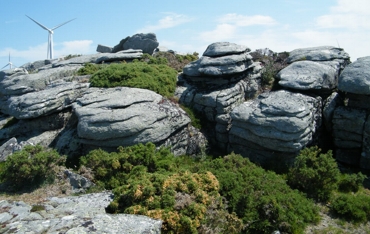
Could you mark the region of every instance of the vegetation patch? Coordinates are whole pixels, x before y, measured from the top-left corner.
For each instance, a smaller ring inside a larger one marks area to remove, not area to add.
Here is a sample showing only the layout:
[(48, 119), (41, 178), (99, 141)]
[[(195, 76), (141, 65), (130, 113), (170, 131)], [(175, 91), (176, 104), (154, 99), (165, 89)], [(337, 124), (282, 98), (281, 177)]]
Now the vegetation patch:
[(332, 192), (338, 188), (338, 184), (340, 177), (340, 172), (336, 162), (332, 155), (331, 150), (326, 153), (321, 153), (321, 149), (316, 146), (313, 147), (307, 148), (302, 150), (295, 160), (293, 167), (291, 167), (287, 176), (289, 185), (306, 193), (310, 197), (322, 202), (328, 201)]
[(150, 64), (143, 62), (135, 62), (133, 63), (128, 63), (112, 64), (94, 73), (90, 80), (91, 86), (96, 87), (106, 87), (104, 88), (123, 86), (147, 89), (151, 90), (163, 96), (168, 97), (173, 97), (176, 86), (177, 78), (177, 71), (165, 65)]
[(299, 192), (290, 188), (282, 177), (272, 172), (266, 171), (239, 155), (231, 154), (222, 158), (199, 161), (194, 160), (188, 157), (174, 157), (167, 148), (157, 150), (154, 144), (149, 143), (128, 147), (120, 147), (118, 151), (110, 153), (100, 150), (95, 150), (81, 158), (81, 165), (92, 169), (96, 182), (107, 189), (113, 189), (115, 196), (114, 201), (108, 206), (107, 211), (114, 213), (126, 213), (146, 215), (150, 217), (163, 220), (163, 233), (209, 233), (210, 231), (222, 233), (266, 233), (279, 230), (291, 233), (303, 232), (306, 224), (318, 221), (318, 211), (313, 202), (307, 199)]
[(2, 166), (0, 173), (0, 181), (6, 182), (10, 184), (16, 188), (20, 188), (45, 182), (53, 182), (55, 174), (56, 174), (55, 170), (59, 165), (63, 165), (65, 161), (65, 157), (60, 156), (55, 150), (47, 149), (39, 145), (33, 146), (28, 146), (23, 147), (25, 148), (21, 151), (18, 151), (9, 156)]

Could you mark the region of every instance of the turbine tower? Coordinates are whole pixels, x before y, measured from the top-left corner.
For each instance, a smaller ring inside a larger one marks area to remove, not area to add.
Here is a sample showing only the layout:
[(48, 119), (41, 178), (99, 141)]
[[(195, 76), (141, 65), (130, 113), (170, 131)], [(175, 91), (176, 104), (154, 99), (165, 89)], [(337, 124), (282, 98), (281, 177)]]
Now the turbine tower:
[(8, 64), (7, 64), (3, 67), (0, 69), (4, 70), (3, 69), (8, 66), (11, 68), (9, 69), (12, 69), (12, 65), (13, 65), (11, 61), (10, 60), (10, 51), (9, 54), (9, 60)]
[(40, 23), (30, 17), (26, 15), (26, 16), (37, 24), (42, 28), (48, 31), (49, 32), (48, 39), (47, 56), (48, 59), (53, 59), (53, 31), (58, 28), (76, 19), (76, 18), (63, 23), (50, 29), (46, 27)]

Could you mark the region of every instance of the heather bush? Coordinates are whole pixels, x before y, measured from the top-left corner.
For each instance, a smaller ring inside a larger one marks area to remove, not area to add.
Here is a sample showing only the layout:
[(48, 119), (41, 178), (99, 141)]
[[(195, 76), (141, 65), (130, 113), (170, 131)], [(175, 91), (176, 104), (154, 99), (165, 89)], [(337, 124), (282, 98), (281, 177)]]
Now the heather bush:
[(143, 62), (135, 62), (133, 63), (128, 63), (112, 64), (94, 73), (90, 80), (91, 86), (96, 87), (112, 87), (123, 86), (147, 89), (151, 90), (166, 97), (170, 97), (174, 95), (177, 79), (177, 71), (165, 65), (150, 64)]
[(46, 181), (52, 182), (56, 173), (56, 167), (64, 164), (65, 160), (65, 156), (60, 156), (56, 151), (51, 149), (47, 149), (39, 145), (34, 146), (27, 146), (22, 150), (16, 152), (9, 156), (2, 166), (0, 173), (0, 181), (7, 182), (17, 188), (38, 184)]
[(83, 64), (85, 65), (77, 71), (77, 75), (81, 75), (79, 76), (86, 75), (91, 75), (103, 68), (103, 66), (101, 65), (90, 63), (85, 63), (87, 64)]
[(316, 145), (312, 147), (303, 149), (300, 153), (295, 160), (294, 164), (289, 170), (287, 177), (288, 183), (291, 187), (299, 190), (305, 192), (308, 196), (317, 200), (318, 201), (325, 201), (329, 200), (331, 194), (338, 188), (338, 184), (340, 173), (337, 164), (335, 160), (332, 156), (331, 150), (324, 154)]

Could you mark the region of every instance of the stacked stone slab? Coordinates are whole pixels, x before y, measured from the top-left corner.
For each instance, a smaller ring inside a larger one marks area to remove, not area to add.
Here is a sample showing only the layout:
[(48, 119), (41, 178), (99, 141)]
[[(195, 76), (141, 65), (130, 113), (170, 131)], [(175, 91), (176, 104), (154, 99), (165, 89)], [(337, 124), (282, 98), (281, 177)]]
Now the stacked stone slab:
[(262, 68), (259, 63), (254, 63), (251, 56), (249, 54), (250, 50), (248, 47), (227, 42), (219, 42), (210, 44), (200, 59), (189, 64), (183, 69), (183, 73), (179, 78), (179, 86), (176, 91), (181, 103), (191, 107), (202, 114), (209, 124), (209, 140), (220, 149), (226, 151), (228, 146), (228, 133), (230, 126), (230, 112), (247, 98), (250, 98), (255, 96), (260, 86), (260, 73)]
[(333, 128), (334, 140), (336, 148), (336, 156), (339, 161), (366, 169), (370, 169), (370, 124), (369, 115), (370, 107), (369, 103), (370, 99), (370, 56), (360, 58), (345, 68), (339, 78), (338, 89), (344, 92), (344, 97), (347, 101), (345, 107), (339, 107), (335, 110), (333, 120)]
[(320, 124), (321, 114), (321, 98), (316, 98), (305, 95), (284, 90), (260, 94), (256, 99), (247, 101), (237, 107), (231, 112), (232, 124), (229, 135), (230, 145), (230, 150), (248, 157), (253, 161), (265, 166), (276, 165), (283, 165), (292, 160), (302, 148), (311, 143), (317, 128)]
[(317, 47), (298, 49), (291, 52), (287, 60), (290, 65), (285, 68), (276, 75), (280, 85), (286, 89), (290, 89), (302, 91), (314, 92), (320, 95), (330, 94), (338, 86), (338, 77), (343, 68), (349, 63), (349, 56), (343, 49), (327, 46), (320, 47)]

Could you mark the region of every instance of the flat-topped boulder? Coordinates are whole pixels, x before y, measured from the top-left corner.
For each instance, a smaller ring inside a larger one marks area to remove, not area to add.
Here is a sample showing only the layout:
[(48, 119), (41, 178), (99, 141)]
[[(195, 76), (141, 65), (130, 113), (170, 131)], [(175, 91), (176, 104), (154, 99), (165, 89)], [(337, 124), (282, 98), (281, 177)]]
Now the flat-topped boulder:
[(129, 50), (123, 50), (116, 53), (103, 53), (93, 62), (98, 63), (110, 62), (119, 61), (130, 60), (142, 58), (143, 52), (141, 49), (135, 49), (137, 50), (131, 49), (127, 49)]
[(108, 147), (113, 147), (133, 145), (139, 143), (143, 143), (152, 142), (157, 144), (165, 141), (190, 123), (190, 119), (182, 109), (177, 105), (165, 99), (160, 95), (150, 90), (124, 87), (119, 87), (115, 88), (91, 88), (80, 98), (73, 104), (73, 108), (78, 118), (78, 124), (77, 129), (79, 137), (84, 144)]
[(89, 87), (89, 83), (67, 82), (63, 82), (56, 84), (47, 86), (45, 89), (35, 92), (26, 93), (22, 95), (18, 96), (12, 96), (4, 101), (0, 99), (0, 110), (4, 113), (13, 116), (18, 119), (25, 119), (36, 118), (40, 116), (48, 115), (52, 113), (61, 111), (71, 106), (73, 102), (85, 92)]
[(203, 56), (212, 57), (216, 57), (228, 55), (244, 53), (244, 52), (248, 52), (252, 51), (246, 46), (228, 42), (217, 42), (209, 45), (203, 54)]
[(339, 48), (331, 46), (319, 46), (321, 47), (316, 47), (302, 48), (291, 51), (289, 56), (287, 60), (288, 63), (290, 63), (302, 60), (321, 61), (327, 61), (337, 59), (349, 60), (350, 58), (348, 54), (341, 48)]
[(19, 95), (31, 92), (39, 91), (45, 89), (48, 85), (59, 81), (64, 79), (71, 80), (73, 79), (73, 75), (83, 66), (81, 65), (73, 65), (75, 66), (56, 67), (58, 68), (48, 69), (42, 70), (37, 73), (28, 74), (20, 75), (15, 74), (6, 78), (0, 81), (0, 96), (8, 96)]
[(326, 64), (309, 61), (298, 61), (289, 65), (279, 72), (276, 77), (279, 81), (279, 85), (283, 86), (283, 87), (297, 90), (326, 91), (334, 90), (337, 86), (338, 78), (338, 71), (331, 66)]
[(237, 107), (230, 113), (232, 121), (232, 125), (229, 133), (230, 147), (235, 148), (233, 145), (240, 149), (244, 147), (246, 153), (249, 149), (248, 145), (252, 144), (270, 152), (270, 154), (274, 152), (279, 152), (296, 153), (312, 141), (315, 132), (317, 127), (320, 123), (321, 115), (321, 99), (308, 96), (298, 93), (294, 93), (283, 90), (273, 92), (260, 94), (256, 99), (245, 102)]
[(127, 37), (121, 40), (120, 43), (113, 47), (112, 52), (112, 53), (116, 53), (123, 50), (134, 49), (134, 50), (138, 49), (142, 50), (143, 53), (146, 53), (152, 55), (154, 51), (158, 46), (159, 44), (156, 37), (156, 34), (152, 33), (139, 33), (130, 37), (130, 36)]
[[(217, 54), (219, 55), (215, 57), (203, 56), (199, 59), (190, 63), (184, 67), (183, 72), (186, 76), (193, 76), (197, 77), (202, 76), (209, 76), (216, 77), (234, 75), (246, 71), (253, 64), (252, 57), (247, 51), (249, 50), (248, 48), (243, 46), (233, 45), (233, 50), (227, 51), (223, 46), (217, 47), (212, 44), (208, 52), (207, 51), (204, 53), (213, 55)], [(237, 50), (236, 47), (242, 48), (245, 51), (240, 53), (241, 49)]]
[(79, 65), (83, 65), (87, 63), (95, 63), (97, 58), (101, 57), (103, 55), (99, 53), (95, 53), (97, 54), (83, 55), (74, 57), (66, 60), (62, 60), (52, 64), (52, 66), (53, 68), (58, 67), (70, 65), (76, 64)]
[(342, 91), (355, 94), (366, 95), (370, 95), (370, 56), (359, 58), (357, 60), (349, 65), (344, 69), (339, 77), (338, 82), (338, 89)]

